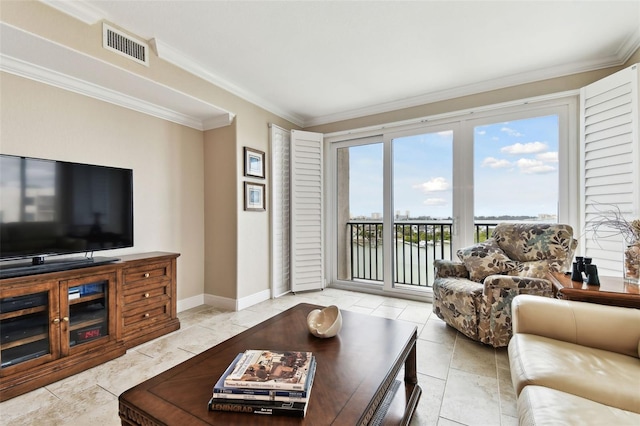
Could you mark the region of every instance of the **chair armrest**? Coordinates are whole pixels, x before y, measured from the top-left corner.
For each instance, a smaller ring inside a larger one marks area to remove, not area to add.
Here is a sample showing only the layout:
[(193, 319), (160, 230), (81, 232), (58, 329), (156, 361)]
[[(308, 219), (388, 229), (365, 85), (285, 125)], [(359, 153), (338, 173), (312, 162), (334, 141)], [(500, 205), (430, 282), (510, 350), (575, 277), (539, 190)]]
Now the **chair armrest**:
[(469, 278), (469, 274), (464, 264), (461, 262), (451, 260), (435, 259), (434, 262), (435, 276), (436, 278), (440, 277), (441, 278), (450, 277)]
[(511, 301), (519, 294), (530, 294), (548, 297), (552, 297), (552, 285), (550, 281), (544, 279), (502, 275), (490, 275), (483, 281), (483, 302), (480, 307), (478, 332), (481, 341), (491, 344), (495, 347), (506, 346), (512, 336), (511, 321)]
[(640, 310), (628, 308), (601, 305), (590, 303), (537, 297), (528, 295), (519, 295), (512, 300), (513, 332), (532, 334), (581, 345), (639, 357), (640, 331)]
[(514, 290), (519, 294), (521, 293), (534, 294), (546, 296), (551, 296), (553, 291), (553, 285), (549, 280), (541, 278), (524, 277), (504, 275), (490, 275), (484, 279), (484, 294), (487, 295), (493, 290)]

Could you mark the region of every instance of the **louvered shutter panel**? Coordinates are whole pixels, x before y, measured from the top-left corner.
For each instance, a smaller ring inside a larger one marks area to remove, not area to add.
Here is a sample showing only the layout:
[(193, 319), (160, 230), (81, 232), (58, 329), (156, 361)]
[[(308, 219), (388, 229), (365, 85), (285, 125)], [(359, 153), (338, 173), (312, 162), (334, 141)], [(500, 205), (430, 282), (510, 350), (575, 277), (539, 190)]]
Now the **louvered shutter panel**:
[(323, 219), (322, 142), (323, 138), (322, 134), (292, 130), (291, 135), (291, 286), (292, 292), (324, 288)]
[[(611, 209), (614, 204), (627, 219), (638, 218), (640, 211), (640, 149), (638, 135), (639, 123), (639, 98), (638, 85), (639, 69), (637, 64), (581, 89), (581, 180), (582, 184), (581, 203), (582, 230), (599, 215)], [(584, 255), (593, 258), (598, 267), (600, 275), (622, 276), (623, 254), (623, 244), (622, 237), (604, 233), (596, 239), (588, 232), (582, 236), (581, 243)]]
[(272, 297), (279, 297), (291, 290), (290, 281), (290, 166), (289, 162), (290, 154), (290, 132), (275, 125), (270, 125), (271, 153), (271, 213), (272, 277)]

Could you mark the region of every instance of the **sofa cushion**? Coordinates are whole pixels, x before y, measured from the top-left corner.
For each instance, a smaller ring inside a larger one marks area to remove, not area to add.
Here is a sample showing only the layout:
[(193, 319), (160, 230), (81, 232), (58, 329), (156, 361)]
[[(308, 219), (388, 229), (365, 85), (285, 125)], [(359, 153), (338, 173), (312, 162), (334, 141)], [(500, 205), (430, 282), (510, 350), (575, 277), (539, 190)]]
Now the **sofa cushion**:
[(549, 425), (565, 425), (569, 426), (578, 425), (640, 425), (640, 414), (635, 413), (606, 405), (568, 393), (545, 387), (531, 385), (524, 388), (517, 401), (517, 407), (520, 426)]
[(517, 268), (518, 262), (512, 261), (503, 251), (498, 245), (495, 239), (491, 238), (483, 242), (464, 248), (458, 250), (457, 254), (469, 272), (470, 279), (477, 282), (480, 282), (489, 275), (506, 273)]
[(638, 388), (640, 381), (640, 363), (638, 359), (631, 356), (526, 333), (516, 333), (510, 341), (508, 350), (512, 379), (515, 391), (519, 395), (526, 386), (535, 385), (543, 386), (569, 393), (620, 409), (640, 413), (640, 398), (638, 398)]

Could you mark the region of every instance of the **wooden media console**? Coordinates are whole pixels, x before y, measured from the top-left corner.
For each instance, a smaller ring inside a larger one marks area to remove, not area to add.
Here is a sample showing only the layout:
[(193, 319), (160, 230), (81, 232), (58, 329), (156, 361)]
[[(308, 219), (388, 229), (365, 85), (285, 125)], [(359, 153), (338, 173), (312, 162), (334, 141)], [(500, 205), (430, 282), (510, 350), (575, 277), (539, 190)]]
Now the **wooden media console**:
[(64, 378), (123, 355), (127, 349), (180, 328), (176, 307), (176, 271), (178, 254), (159, 252), (119, 256), (120, 260), (113, 263), (76, 269), (10, 278), (0, 279), (0, 402)]

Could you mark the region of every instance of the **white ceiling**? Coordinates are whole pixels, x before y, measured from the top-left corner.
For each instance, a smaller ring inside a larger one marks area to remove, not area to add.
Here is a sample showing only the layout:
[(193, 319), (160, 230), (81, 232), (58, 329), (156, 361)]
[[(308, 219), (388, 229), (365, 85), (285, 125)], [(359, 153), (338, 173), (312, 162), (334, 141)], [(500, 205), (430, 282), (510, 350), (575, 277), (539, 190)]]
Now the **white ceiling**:
[(624, 1), (261, 1), (68, 1), (46, 0), (48, 4), (89, 23), (104, 19), (143, 39), (156, 42), (159, 56), (203, 77), (244, 98), (302, 126), (315, 125), (558, 76), (623, 64), (640, 45), (640, 0)]

